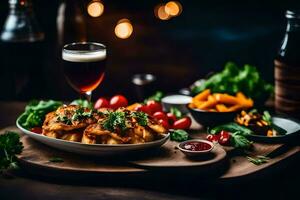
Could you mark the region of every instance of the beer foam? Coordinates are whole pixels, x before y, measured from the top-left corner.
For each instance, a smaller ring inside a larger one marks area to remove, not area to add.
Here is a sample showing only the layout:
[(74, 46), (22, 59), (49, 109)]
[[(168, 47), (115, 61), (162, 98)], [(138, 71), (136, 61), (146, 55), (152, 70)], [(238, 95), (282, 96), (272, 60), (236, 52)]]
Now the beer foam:
[(105, 50), (101, 50), (94, 52), (85, 52), (79, 53), (67, 52), (63, 51), (62, 54), (62, 56), (63, 60), (73, 62), (95, 62), (103, 60), (106, 58), (106, 50), (104, 49)]

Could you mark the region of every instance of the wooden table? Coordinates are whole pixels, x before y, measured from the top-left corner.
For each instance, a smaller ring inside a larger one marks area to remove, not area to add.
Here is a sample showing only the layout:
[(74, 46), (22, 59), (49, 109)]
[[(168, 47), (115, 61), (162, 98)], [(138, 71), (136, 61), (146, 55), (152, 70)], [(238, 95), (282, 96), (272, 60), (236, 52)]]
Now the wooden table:
[[(264, 192), (261, 197), (285, 197), (296, 193), (298, 185), (297, 178), (300, 178), (299, 167), (299, 146), (291, 146), (264, 165), (256, 166), (244, 161), (245, 158), (240, 156), (231, 156), (230, 164), (218, 177), (202, 176), (185, 177), (180, 175), (156, 174), (147, 177), (139, 176), (103, 177), (99, 180), (92, 177), (65, 177), (61, 179), (48, 177), (38, 177), (27, 172), (29, 171), (20, 170), (14, 179), (6, 179), (0, 178), (0, 194), (9, 197), (13, 196), (16, 200), (20, 197), (50, 199), (55, 196), (59, 196), (63, 199), (70, 197), (74, 199), (81, 199), (84, 197), (95, 199), (100, 198), (107, 199), (185, 199), (188, 197), (221, 197), (224, 195), (231, 197), (244, 198), (243, 193), (248, 192), (248, 197), (254, 195), (253, 189)], [(1, 116), (0, 117), (0, 129), (9, 125), (13, 125), (16, 118), (23, 109), (25, 104), (17, 102), (2, 102), (0, 105)], [(259, 147), (260, 152), (268, 152), (277, 146), (264, 145)], [(245, 163), (242, 165), (236, 165), (236, 163)]]

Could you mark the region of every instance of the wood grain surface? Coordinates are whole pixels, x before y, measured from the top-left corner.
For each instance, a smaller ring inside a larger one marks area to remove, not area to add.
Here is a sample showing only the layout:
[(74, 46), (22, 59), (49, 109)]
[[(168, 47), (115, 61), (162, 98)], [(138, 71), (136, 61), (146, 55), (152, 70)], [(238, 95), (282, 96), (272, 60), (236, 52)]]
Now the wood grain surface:
[[(267, 144), (255, 143), (251, 156), (264, 155), (275, 151), (276, 153), (269, 162), (258, 166), (248, 161), (245, 156), (239, 154), (230, 148), (224, 148), (227, 152), (227, 159), (225, 159), (225, 154), (221, 147), (217, 146), (212, 154), (208, 157), (196, 160), (191, 160), (187, 158), (175, 147), (177, 143), (170, 141), (162, 148), (155, 151), (147, 152), (143, 154), (131, 155), (128, 157), (106, 157), (102, 159), (82, 156), (57, 150), (35, 141), (26, 136), (22, 135), (15, 126), (5, 128), (5, 130), (13, 130), (19, 132), (22, 136), (22, 140), (25, 147), (23, 153), (19, 156), (22, 166), (27, 168), (36, 170), (42, 174), (62, 172), (59, 174), (70, 173), (85, 173), (89, 174), (93, 173), (108, 174), (131, 174), (156, 173), (156, 170), (163, 170), (167, 169), (168, 172), (181, 173), (204, 173), (217, 168), (213, 165), (223, 165), (224, 171), (220, 176), (221, 179), (236, 178), (251, 175), (272, 167), (278, 163), (300, 152), (300, 146), (277, 144)], [(65, 162), (58, 163), (48, 161), (53, 157), (61, 157)], [(192, 138), (204, 138), (205, 134), (194, 131)], [(222, 162), (227, 160), (230, 162)], [(2, 129), (1, 133), (5, 132)]]

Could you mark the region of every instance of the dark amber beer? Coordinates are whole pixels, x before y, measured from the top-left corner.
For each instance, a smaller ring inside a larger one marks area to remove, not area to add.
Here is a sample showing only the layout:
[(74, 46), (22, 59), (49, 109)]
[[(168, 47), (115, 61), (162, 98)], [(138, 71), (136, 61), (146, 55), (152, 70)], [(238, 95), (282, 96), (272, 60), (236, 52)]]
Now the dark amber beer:
[(90, 92), (97, 88), (104, 78), (106, 61), (106, 49), (104, 45), (97, 43), (76, 43), (76, 45), (72, 44), (65, 46), (62, 53), (64, 73), (69, 84), (78, 92), (83, 93)]

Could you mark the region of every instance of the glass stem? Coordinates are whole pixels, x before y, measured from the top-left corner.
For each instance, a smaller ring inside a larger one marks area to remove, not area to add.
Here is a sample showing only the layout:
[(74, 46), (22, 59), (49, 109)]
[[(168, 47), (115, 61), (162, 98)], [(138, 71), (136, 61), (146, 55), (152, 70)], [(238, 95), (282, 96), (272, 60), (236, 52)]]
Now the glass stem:
[(92, 92), (93, 91), (89, 91), (85, 93), (86, 100), (89, 102), (91, 102)]

